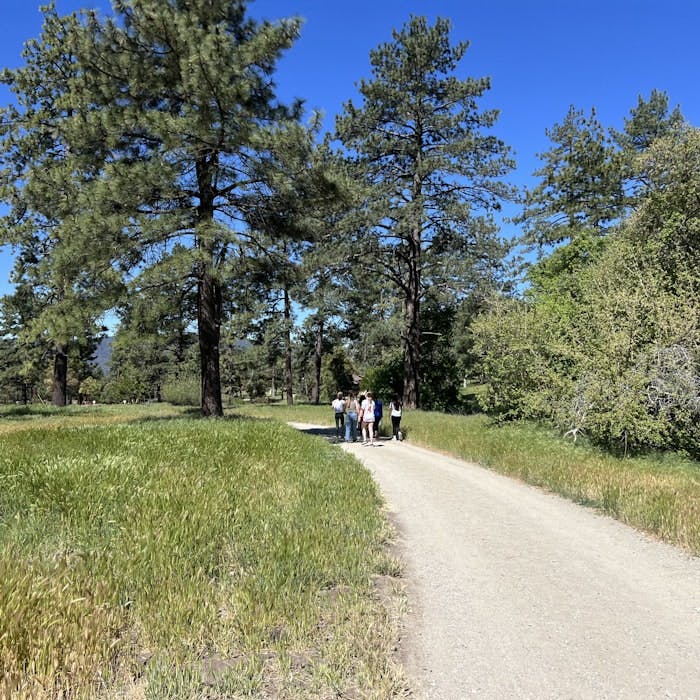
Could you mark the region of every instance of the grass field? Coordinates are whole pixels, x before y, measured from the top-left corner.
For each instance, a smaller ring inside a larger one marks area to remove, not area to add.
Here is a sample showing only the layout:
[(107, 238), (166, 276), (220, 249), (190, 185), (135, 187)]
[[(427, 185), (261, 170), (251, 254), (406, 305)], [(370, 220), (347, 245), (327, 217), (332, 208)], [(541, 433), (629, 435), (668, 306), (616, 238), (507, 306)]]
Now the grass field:
[[(559, 494), (579, 503), (594, 507), (632, 526), (683, 548), (696, 555), (700, 555), (700, 464), (677, 454), (653, 455), (637, 458), (619, 458), (582, 444), (576, 444), (541, 426), (525, 423), (495, 425), (482, 415), (461, 416), (419, 411), (405, 411), (401, 428), (412, 443), (435, 449), (469, 460)], [(247, 413), (327, 425), (334, 424), (330, 406), (264, 406), (258, 405), (237, 409)]]
[[(368, 473), (346, 454), (321, 439), (301, 434), (283, 423), (293, 421), (332, 426), (330, 406), (247, 405), (230, 411), (226, 419), (202, 420), (195, 412), (164, 405), (138, 406), (0, 409), (0, 698), (212, 699), (221, 698), (398, 698), (409, 692), (393, 654), (403, 602), (399, 578), (400, 564), (390, 553), (391, 532), (382, 514), (382, 501)], [(455, 416), (407, 410), (402, 425), (409, 441), (471, 460), (598, 509), (700, 555), (700, 465), (676, 455), (622, 460), (564, 440), (543, 428), (527, 424), (495, 426), (482, 416)]]
[(170, 406), (71, 407), (67, 409), (0, 410), (0, 667), (1, 698), (231, 698), (246, 697), (321, 698), (342, 697), (393, 698), (403, 695), (406, 684), (392, 658), (402, 598), (381, 501), (369, 474), (341, 450), (275, 422), (236, 417), (208, 421)]

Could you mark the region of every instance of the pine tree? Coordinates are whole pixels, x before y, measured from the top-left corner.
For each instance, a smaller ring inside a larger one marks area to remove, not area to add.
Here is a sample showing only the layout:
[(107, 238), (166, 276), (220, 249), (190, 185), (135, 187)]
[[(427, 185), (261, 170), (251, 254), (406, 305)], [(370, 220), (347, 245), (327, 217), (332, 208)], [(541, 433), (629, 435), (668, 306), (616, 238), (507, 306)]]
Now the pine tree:
[[(124, 271), (141, 270), (164, 258), (179, 243), (189, 256), (188, 272), (197, 283), (197, 320), (204, 415), (222, 415), (219, 349), (230, 251), (246, 242), (246, 230), (257, 227), (261, 216), (281, 235), (290, 218), (281, 206), (292, 202), (298, 211), (304, 198), (288, 180), (290, 162), (301, 162), (313, 141), (299, 122), (300, 103), (285, 107), (276, 100), (272, 78), (276, 62), (298, 34), (298, 20), (257, 23), (247, 18), (244, 0), (115, 0), (115, 17), (103, 19), (92, 13), (83, 14), (71, 36), (70, 74), (64, 95), (49, 94), (48, 103), (71, 104), (71, 112), (61, 111), (56, 120), (72, 159), (84, 156), (84, 162), (74, 161), (71, 171), (81, 174), (77, 199), (91, 205), (78, 210), (70, 239), (85, 247), (91, 235), (106, 242), (97, 249), (108, 255), (114, 269)], [(60, 44), (36, 44), (40, 56), (61, 48)], [(173, 276), (183, 273), (180, 267), (172, 269)], [(37, 67), (40, 83), (45, 69)], [(29, 134), (42, 134), (36, 127)]]
[(524, 224), (524, 241), (541, 246), (556, 244), (573, 239), (585, 232), (603, 233), (605, 228), (620, 217), (624, 206), (622, 161), (613, 143), (598, 120), (594, 109), (588, 117), (572, 106), (561, 124), (556, 124), (546, 132), (553, 145), (548, 151), (538, 154), (545, 164), (533, 174), (541, 180), (536, 186), (526, 192), (524, 213), (514, 221)]
[(103, 144), (92, 135), (79, 146), (70, 138), (74, 125), (83, 118), (72, 98), (72, 87), (81, 74), (76, 58), (77, 47), (83, 39), (84, 27), (75, 14), (61, 19), (52, 7), (46, 7), (41, 39), (28, 42), (24, 52), (25, 66), (2, 72), (2, 81), (15, 93), (15, 103), (0, 111), (0, 199), (8, 205), (7, 213), (0, 219), (0, 241), (11, 244), (17, 254), (13, 278), (25, 307), (28, 298), (33, 298), (33, 311), (26, 316), (19, 338), (24, 343), (51, 347), (53, 356), (53, 404), (66, 405), (69, 353), (81, 345), (81, 339), (94, 332), (99, 317), (111, 304), (120, 286), (119, 274), (110, 266), (104, 251), (110, 247), (109, 229), (105, 226), (95, 227), (89, 206), (94, 189), (95, 177), (106, 155)]
[(424, 17), (412, 17), (402, 29), (393, 33), (393, 40), (370, 53), (373, 78), (358, 85), (364, 103), (359, 108), (349, 101), (337, 121), (337, 135), (355, 158), (358, 170), (370, 185), (363, 208), (365, 218), (357, 222), (355, 241), (362, 263), (370, 275), (387, 281), (401, 298), (404, 306), (404, 406), (414, 407), (420, 404), (419, 389), (422, 337), (421, 304), (428, 289), (437, 286), (461, 287), (460, 270), (453, 264), (466, 254), (471, 256), (487, 230), (482, 221), (512, 192), (499, 180), (512, 166), (507, 147), (497, 138), (484, 132), (497, 121), (496, 110), (479, 111), (477, 102), (491, 86), (488, 78), (459, 79), (455, 74), (469, 44), (449, 45), (450, 22), (440, 18), (430, 27)]

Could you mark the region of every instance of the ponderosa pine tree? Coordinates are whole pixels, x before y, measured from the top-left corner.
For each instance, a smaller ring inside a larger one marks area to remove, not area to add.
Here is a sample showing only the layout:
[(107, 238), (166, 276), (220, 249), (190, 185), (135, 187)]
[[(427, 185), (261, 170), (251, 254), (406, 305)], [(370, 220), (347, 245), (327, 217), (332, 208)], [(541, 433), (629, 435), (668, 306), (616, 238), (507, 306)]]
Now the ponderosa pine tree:
[(594, 109), (589, 116), (571, 106), (563, 122), (545, 131), (552, 143), (551, 149), (537, 156), (545, 162), (534, 174), (540, 182), (525, 193), (525, 205), (523, 214), (515, 219), (516, 223), (524, 224), (524, 241), (529, 244), (547, 246), (572, 240), (585, 233), (601, 234), (613, 222), (618, 220), (623, 211), (623, 163), (620, 154), (598, 120)]
[(110, 96), (100, 110), (121, 155), (109, 167), (108, 186), (121, 192), (126, 189), (131, 210), (139, 213), (132, 232), (140, 263), (159, 249), (182, 241), (191, 252), (191, 260), (198, 284), (197, 317), (202, 383), (202, 414), (222, 415), (219, 348), (229, 249), (244, 242), (246, 229), (259, 227), (260, 222), (282, 237), (290, 218), (278, 205), (298, 204), (304, 197), (291, 198), (285, 167), (288, 160), (298, 161), (300, 152), (311, 147), (307, 130), (299, 125), (300, 104), (285, 107), (276, 101), (272, 76), (277, 59), (298, 35), (298, 20), (257, 24), (246, 16), (246, 2), (226, 0), (198, 0), (186, 4), (169, 0), (129, 0), (114, 3), (119, 20), (106, 22), (93, 44), (92, 64), (88, 73), (89, 97), (102, 92)]
[[(230, 249), (245, 244), (244, 233), (265, 217), (270, 228), (287, 225), (291, 218), (287, 212), (274, 222), (280, 201), (302, 208), (304, 199), (286, 179), (286, 162), (298, 162), (313, 141), (299, 122), (300, 103), (287, 107), (277, 102), (272, 78), (276, 61), (298, 34), (298, 20), (258, 24), (247, 17), (245, 0), (196, 0), (184, 4), (175, 0), (118, 0), (113, 3), (116, 17), (103, 19), (92, 13), (84, 14), (71, 44), (71, 75), (60, 104), (71, 104), (71, 111), (59, 114), (58, 124), (69, 154), (87, 154), (91, 146), (100, 158), (72, 168), (83, 176), (90, 171), (90, 209), (77, 211), (74, 239), (86, 247), (91, 233), (110, 230), (110, 258), (119, 270), (141, 269), (160, 260), (179, 243), (189, 254), (189, 273), (197, 278), (197, 316), (202, 386), (202, 413), (222, 415), (219, 344)], [(55, 45), (37, 45), (39, 53), (55, 50)], [(78, 201), (88, 192), (82, 187)]]
[(404, 308), (404, 405), (418, 407), (422, 335), (420, 306), (428, 289), (442, 286), (454, 289), (461, 287), (461, 260), (471, 257), (484, 238), (492, 237), (494, 230), (483, 222), (512, 192), (500, 179), (513, 165), (503, 142), (485, 132), (498, 119), (496, 110), (479, 111), (477, 102), (491, 86), (488, 78), (459, 78), (455, 74), (469, 44), (450, 45), (450, 21), (440, 18), (430, 27), (425, 18), (413, 16), (400, 31), (393, 32), (393, 40), (370, 53), (373, 79), (359, 82), (362, 106), (347, 103), (337, 122), (337, 136), (354, 157), (359, 171), (370, 185), (363, 210), (366, 216), (358, 223), (354, 237), (362, 265), (367, 273), (387, 281), (402, 299)]
[(630, 112), (629, 117), (625, 118), (623, 131), (612, 130), (613, 137), (623, 155), (625, 187), (628, 207), (632, 209), (640, 205), (648, 180), (647, 174), (639, 168), (638, 156), (646, 152), (656, 140), (681, 132), (687, 123), (678, 106), (670, 111), (668, 94), (654, 89), (646, 100), (639, 95), (637, 105)]
[(96, 176), (106, 156), (103, 142), (93, 139), (84, 140), (80, 148), (71, 139), (70, 124), (81, 119), (78, 108), (71, 98), (73, 85), (80, 72), (75, 55), (85, 29), (76, 16), (61, 18), (49, 6), (45, 11), (41, 38), (27, 43), (23, 53), (25, 65), (17, 69), (3, 71), (1, 79), (15, 95), (15, 102), (0, 112), (0, 199), (9, 207), (0, 221), (0, 241), (11, 244), (17, 254), (13, 277), (24, 306), (31, 297), (34, 307), (17, 335), (21, 342), (50, 348), (53, 358), (53, 404), (60, 406), (66, 405), (69, 355), (89, 334), (96, 332), (95, 325), (103, 311), (110, 306), (120, 288), (119, 275), (110, 265), (104, 251), (112, 244), (108, 226), (93, 227), (85, 215), (89, 208)]

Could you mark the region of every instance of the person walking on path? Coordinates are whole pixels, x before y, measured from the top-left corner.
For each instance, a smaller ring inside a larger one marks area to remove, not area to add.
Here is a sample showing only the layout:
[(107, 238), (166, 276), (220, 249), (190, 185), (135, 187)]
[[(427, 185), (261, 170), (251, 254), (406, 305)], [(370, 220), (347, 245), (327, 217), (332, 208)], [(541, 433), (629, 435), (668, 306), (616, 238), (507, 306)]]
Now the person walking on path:
[(374, 435), (377, 440), (379, 437), (379, 428), (380, 422), (383, 416), (383, 403), (380, 397), (375, 398), (374, 419)]
[(361, 406), (362, 412), (362, 430), (363, 444), (369, 444), (370, 446), (374, 446), (374, 425), (375, 417), (374, 413), (375, 409), (375, 403), (371, 392), (367, 392), (366, 397)]
[(357, 442), (357, 429), (358, 421), (359, 405), (354, 393), (355, 392), (350, 392), (345, 406), (347, 419), (345, 425), (345, 442)]
[(390, 405), (391, 412), (392, 432), (392, 440), (397, 441), (401, 439), (400, 425), (402, 414), (402, 404), (397, 394), (394, 394)]
[(338, 392), (336, 398), (332, 401), (332, 406), (334, 410), (335, 417), (336, 439), (338, 442), (342, 437), (344, 432), (345, 422), (345, 403), (342, 392)]

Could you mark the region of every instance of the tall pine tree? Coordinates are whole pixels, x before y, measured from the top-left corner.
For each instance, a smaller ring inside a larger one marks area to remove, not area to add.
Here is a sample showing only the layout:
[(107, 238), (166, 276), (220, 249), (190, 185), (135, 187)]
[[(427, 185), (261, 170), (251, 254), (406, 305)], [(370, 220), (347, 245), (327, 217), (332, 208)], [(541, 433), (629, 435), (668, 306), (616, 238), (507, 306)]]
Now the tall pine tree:
[[(115, 17), (103, 19), (91, 12), (83, 15), (70, 41), (69, 75), (64, 92), (49, 93), (46, 99), (59, 107), (56, 123), (72, 162), (70, 171), (81, 176), (74, 201), (89, 201), (89, 207), (78, 207), (72, 232), (67, 238), (87, 249), (91, 239), (103, 239), (110, 244), (97, 247), (119, 271), (139, 270), (166, 259), (178, 243), (189, 256), (186, 274), (197, 278), (197, 320), (204, 415), (222, 415), (219, 349), (230, 250), (245, 243), (245, 234), (265, 213), (269, 229), (281, 202), (301, 208), (304, 198), (288, 180), (289, 162), (298, 163), (314, 141), (299, 122), (300, 104), (282, 106), (275, 97), (273, 77), (276, 61), (298, 35), (298, 20), (257, 23), (247, 17), (245, 0), (115, 0)], [(36, 46), (38, 55), (50, 57), (62, 44), (46, 40)], [(290, 217), (284, 212), (277, 224), (281, 236)], [(38, 84), (51, 68), (37, 63)], [(30, 125), (29, 135), (43, 136), (40, 127)], [(171, 274), (182, 275), (182, 255)], [(93, 159), (77, 163), (78, 154), (91, 154)], [(42, 161), (38, 151), (32, 157), (32, 166)]]
[(430, 27), (424, 17), (412, 17), (402, 29), (393, 33), (393, 40), (371, 52), (372, 80), (360, 82), (361, 106), (348, 102), (337, 122), (337, 134), (344, 145), (355, 157), (356, 165), (369, 184), (364, 210), (365, 217), (356, 227), (356, 247), (367, 273), (387, 282), (402, 299), (404, 310), (404, 403), (408, 408), (420, 405), (419, 384), (422, 339), (421, 304), (429, 288), (437, 286), (461, 288), (461, 271), (454, 263), (461, 257), (469, 256), (493, 230), (484, 223), (510, 192), (500, 179), (512, 166), (505, 144), (485, 131), (498, 119), (496, 110), (479, 110), (478, 101), (490, 87), (489, 78), (458, 78), (456, 73), (469, 44), (450, 45), (450, 21), (440, 18)]

